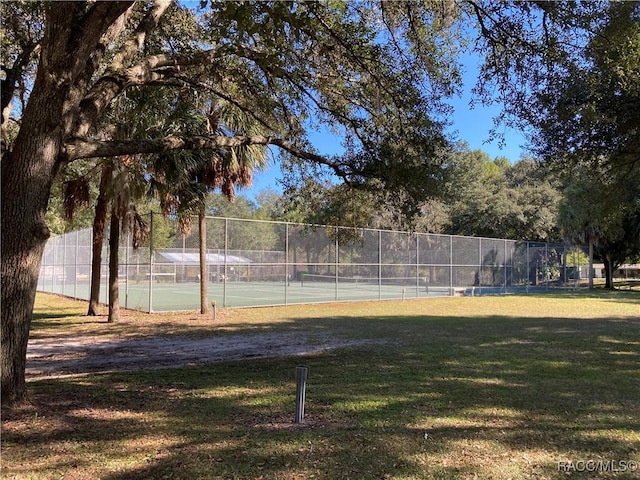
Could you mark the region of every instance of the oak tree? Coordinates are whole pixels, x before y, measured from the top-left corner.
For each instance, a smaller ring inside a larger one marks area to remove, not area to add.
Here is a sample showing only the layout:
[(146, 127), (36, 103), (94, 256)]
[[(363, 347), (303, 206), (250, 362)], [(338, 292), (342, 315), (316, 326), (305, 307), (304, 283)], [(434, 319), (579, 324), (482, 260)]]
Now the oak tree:
[[(406, 159), (385, 158), (379, 163), (375, 148), (383, 131), (394, 129), (394, 141), (419, 138), (427, 143), (441, 132), (441, 96), (451, 94), (457, 75), (449, 46), (449, 2), (300, 2), (203, 2), (200, 9), (188, 8), (168, 0), (140, 2), (3, 2), (1, 6), (7, 34), (2, 40), (12, 46), (2, 51), (2, 159), (1, 354), (0, 358), (2, 403), (24, 399), (26, 350), (41, 257), (50, 231), (44, 219), (53, 182), (63, 165), (99, 157), (127, 158), (143, 154), (158, 154), (169, 151), (238, 148), (249, 145), (275, 146), (307, 161), (322, 164), (350, 182), (372, 174), (384, 178)], [(229, 102), (263, 126), (264, 134), (251, 134), (242, 130), (200, 134), (177, 128), (163, 136), (113, 137), (102, 121), (113, 103), (135, 88), (147, 91), (161, 88), (192, 92)], [(316, 153), (304, 133), (313, 122), (340, 125), (363, 154), (355, 158), (326, 158)], [(415, 158), (414, 166), (430, 165), (431, 157)]]

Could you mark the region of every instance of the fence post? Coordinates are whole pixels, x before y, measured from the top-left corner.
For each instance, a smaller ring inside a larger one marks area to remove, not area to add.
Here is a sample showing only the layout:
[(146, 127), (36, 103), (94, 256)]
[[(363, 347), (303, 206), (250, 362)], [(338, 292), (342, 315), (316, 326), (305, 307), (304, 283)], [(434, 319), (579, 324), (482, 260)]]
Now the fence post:
[(66, 296), (66, 284), (67, 262), (66, 256), (67, 250), (67, 234), (63, 234), (63, 255), (62, 266), (63, 264), (62, 271), (62, 294)]
[(566, 288), (568, 286), (567, 275), (567, 256), (566, 245), (567, 244), (563, 245), (562, 253), (563, 275), (564, 280), (563, 285)]
[(129, 245), (131, 245), (130, 231), (127, 234), (127, 240), (125, 246), (125, 263), (124, 267), (125, 273), (125, 308), (128, 308), (129, 284), (128, 282), (130, 265), (129, 266), (130, 258), (130, 252)]
[(526, 287), (526, 293), (529, 293), (530, 273), (530, 258), (529, 245), (529, 241), (527, 241), (526, 244), (526, 263), (527, 267), (526, 271), (527, 279), (525, 283)]
[[(482, 258), (482, 238), (478, 238), (478, 267), (477, 271), (478, 275), (478, 285), (479, 295), (482, 295), (482, 282), (483, 274), (482, 276), (483, 271)], [(493, 291), (490, 288), (489, 292)]]
[(420, 268), (419, 243), (420, 234), (416, 232), (416, 241), (415, 245), (416, 251), (416, 298), (420, 298), (420, 280), (419, 282), (420, 277), (419, 272)]
[(76, 230), (76, 243), (74, 255), (74, 298), (78, 298), (78, 292), (77, 294), (78, 284), (78, 263), (79, 241), (79, 230)]
[(227, 299), (226, 292), (228, 272), (228, 264), (227, 260), (228, 254), (228, 218), (224, 218), (224, 257), (223, 280), (223, 308), (227, 306)]
[(286, 306), (288, 302), (288, 289), (289, 283), (291, 278), (289, 270), (290, 266), (289, 265), (289, 224), (288, 221), (285, 225), (285, 281), (284, 298), (284, 302)]
[(306, 385), (308, 373), (308, 367), (304, 366), (297, 366), (296, 369), (296, 402), (295, 423), (304, 423), (305, 396), (306, 398)]
[(150, 211), (150, 225), (149, 258), (149, 300), (148, 313), (152, 313), (153, 289), (153, 236), (154, 232), (153, 211)]
[(339, 239), (338, 241), (339, 233), (339, 228), (337, 225), (334, 230), (335, 234), (335, 301), (338, 301), (339, 297)]
[(453, 296), (453, 236), (450, 235), (449, 238), (450, 238), (449, 265), (450, 274), (449, 277), (450, 277), (449, 281), (450, 295)]
[(58, 239), (54, 239), (56, 241), (52, 242), (53, 248), (53, 261), (51, 271), (51, 292), (55, 294), (55, 274), (57, 263), (57, 254), (56, 256), (58, 245)]
[(382, 231), (378, 229), (378, 284), (379, 290), (378, 288), (379, 298), (377, 299), (382, 300)]
[(503, 293), (507, 293), (507, 241), (508, 240), (504, 239), (504, 248), (503, 267), (504, 271), (503, 284)]
[(545, 267), (546, 265), (545, 272), (545, 280), (546, 278), (545, 285), (545, 290), (548, 291), (549, 287), (549, 277), (550, 277), (549, 273), (550, 265), (549, 258), (548, 243), (545, 243)]

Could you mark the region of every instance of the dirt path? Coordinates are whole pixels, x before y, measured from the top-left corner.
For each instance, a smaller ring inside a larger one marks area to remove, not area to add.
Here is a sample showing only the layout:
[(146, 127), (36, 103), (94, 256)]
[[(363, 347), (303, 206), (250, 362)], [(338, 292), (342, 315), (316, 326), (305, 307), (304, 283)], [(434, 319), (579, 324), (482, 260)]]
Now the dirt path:
[(52, 339), (33, 339), (28, 342), (26, 378), (31, 379), (72, 374), (155, 369), (174, 367), (184, 365), (197, 365), (229, 360), (310, 354), (337, 348), (352, 347), (372, 343), (367, 340), (341, 340), (328, 338), (306, 337), (300, 334), (284, 333), (266, 333), (268, 334), (229, 335), (201, 338), (191, 338), (183, 336), (162, 336), (124, 339), (84, 338), (80, 340)]

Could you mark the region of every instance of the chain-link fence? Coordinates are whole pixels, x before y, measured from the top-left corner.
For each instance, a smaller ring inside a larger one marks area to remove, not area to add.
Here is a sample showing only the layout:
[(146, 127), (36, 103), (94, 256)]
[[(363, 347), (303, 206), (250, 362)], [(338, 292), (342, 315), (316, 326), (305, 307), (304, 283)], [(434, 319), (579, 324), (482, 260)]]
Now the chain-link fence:
[[(413, 298), (436, 296), (523, 293), (561, 287), (577, 287), (586, 275), (587, 256), (581, 248), (535, 242), (519, 242), (510, 240), (308, 225), (279, 222), (206, 217), (206, 249), (205, 255), (208, 301), (215, 301), (218, 306), (234, 307), (344, 301)], [(119, 280), (121, 305), (127, 308), (149, 311), (172, 311), (198, 309), (200, 305), (200, 253), (196, 218), (190, 235), (181, 235), (171, 221), (157, 214), (148, 217), (151, 233), (145, 245), (137, 249), (131, 247), (131, 235), (124, 231), (119, 252)], [(89, 299), (92, 241), (91, 228), (51, 238), (46, 245), (37, 289), (81, 299)], [(100, 302), (107, 303), (109, 250), (106, 240), (102, 250)]]

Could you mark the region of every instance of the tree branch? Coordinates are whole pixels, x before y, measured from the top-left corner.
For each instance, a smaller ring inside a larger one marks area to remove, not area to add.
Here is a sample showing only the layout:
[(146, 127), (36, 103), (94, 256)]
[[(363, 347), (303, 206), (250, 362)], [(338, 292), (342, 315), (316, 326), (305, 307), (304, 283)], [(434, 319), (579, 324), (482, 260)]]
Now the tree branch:
[(115, 55), (110, 68), (116, 71), (122, 69), (126, 63), (130, 63), (131, 60), (142, 47), (147, 36), (158, 24), (160, 19), (173, 2), (173, 0), (155, 0), (153, 6), (143, 18), (135, 30), (117, 54)]
[(118, 140), (103, 141), (97, 140), (74, 139), (65, 145), (66, 162), (86, 158), (107, 157), (142, 154), (156, 154), (169, 151), (182, 150), (211, 150), (223, 148), (233, 148), (250, 145), (274, 145), (301, 159), (324, 165), (332, 169), (337, 176), (345, 178), (353, 173), (348, 167), (348, 165), (302, 149), (283, 139), (275, 137), (259, 135), (227, 137), (228, 136), (200, 136), (184, 137), (172, 136), (156, 139)]
[[(78, 48), (77, 58), (82, 59), (73, 66), (78, 70), (74, 78), (83, 74), (88, 76), (87, 81), (93, 75), (101, 60), (108, 45), (113, 39), (112, 35), (119, 33), (123, 25), (122, 19), (126, 16), (126, 12), (130, 10), (134, 3), (133, 1), (116, 1), (112, 2), (100, 2), (94, 3), (83, 17), (81, 25), (76, 27)], [(92, 62), (89, 62), (90, 70), (86, 71), (87, 66), (84, 60), (92, 58)]]
[[(161, 17), (172, 2), (171, 0), (156, 0), (150, 11), (145, 15), (132, 35), (125, 43), (121, 50), (116, 54), (106, 75), (99, 79), (90, 89), (80, 104), (80, 109), (74, 129), (74, 136), (85, 136), (110, 102), (126, 88), (127, 84), (123, 80), (122, 72), (124, 64), (130, 62), (141, 47), (148, 33), (156, 27)], [(114, 23), (118, 19), (114, 19), (103, 40), (112, 41), (111, 37), (119, 33), (121, 26)], [(162, 55), (155, 61), (159, 62), (167, 55)], [(136, 75), (135, 70), (128, 75)], [(148, 57), (152, 59), (156, 57)]]
[(263, 119), (254, 111), (235, 99), (231, 96), (203, 82), (194, 80), (183, 76), (177, 76), (176, 79), (184, 84), (189, 85), (197, 89), (205, 91), (219, 97), (233, 105), (243, 112), (250, 116), (267, 130), (270, 131), (274, 131), (274, 127), (270, 125), (267, 121)]
[(2, 126), (3, 132), (7, 125), (11, 111), (11, 103), (18, 85), (30, 61), (39, 51), (41, 47), (39, 43), (32, 43), (24, 47), (22, 52), (19, 54), (11, 67), (0, 66), (0, 71), (4, 72), (4, 79), (0, 79), (0, 106), (2, 114)]

